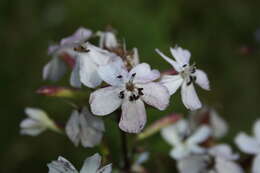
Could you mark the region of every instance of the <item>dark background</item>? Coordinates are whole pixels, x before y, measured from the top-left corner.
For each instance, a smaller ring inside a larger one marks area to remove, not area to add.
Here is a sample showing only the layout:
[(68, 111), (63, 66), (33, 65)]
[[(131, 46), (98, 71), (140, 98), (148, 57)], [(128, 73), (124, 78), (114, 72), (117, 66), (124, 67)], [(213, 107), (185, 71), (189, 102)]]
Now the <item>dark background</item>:
[[(230, 123), (230, 130), (228, 136), (223, 140), (232, 143), (235, 134), (241, 130), (250, 131), (252, 124), (259, 117), (260, 80), (259, 82), (260, 44), (260, 16), (259, 11), (260, 1), (232, 0), (222, 0), (214, 1), (202, 0), (192, 1), (170, 0), (133, 0), (129, 1), (111, 0), (107, 1), (91, 0), (78, 1), (74, 0), (0, 0), (0, 37), (1, 53), (0, 74), (1, 80), (0, 89), (1, 93), (0, 140), (0, 172), (5, 173), (17, 172), (22, 173), (36, 172), (41, 173), (47, 172), (46, 163), (62, 155), (70, 160), (80, 169), (83, 160), (98, 149), (75, 148), (65, 136), (47, 132), (35, 138), (19, 135), (19, 123), (25, 116), (23, 111), (26, 106), (38, 107), (47, 111), (51, 117), (58, 121), (65, 122), (69, 116), (71, 108), (61, 101), (40, 96), (34, 93), (36, 89), (51, 82), (42, 81), (41, 73), (43, 65), (51, 58), (45, 53), (49, 44), (71, 34), (80, 26), (88, 27), (95, 31), (104, 29), (108, 25), (112, 25), (118, 32), (118, 37), (126, 40), (128, 48), (138, 47), (142, 62), (148, 62), (155, 68), (163, 70), (171, 67), (154, 52), (155, 47), (169, 55), (169, 46), (179, 45), (192, 51), (192, 59), (199, 67), (207, 72), (210, 80), (212, 91), (208, 92), (197, 88), (200, 97), (203, 102), (215, 108)], [(170, 165), (172, 161), (167, 156), (170, 147), (161, 139), (158, 134), (142, 143), (155, 153), (151, 160), (156, 163), (157, 171), (162, 165), (153, 159), (159, 159), (155, 156), (164, 154)], [(180, 99), (179, 91), (172, 99), (171, 104), (165, 112), (154, 110), (149, 111), (148, 120), (154, 120), (172, 112), (187, 113)], [(119, 154), (116, 125), (108, 116), (106, 120), (107, 129), (106, 138), (111, 148), (113, 148), (114, 162), (119, 162)], [(55, 85), (67, 85), (68, 81), (66, 77)], [(166, 167), (159, 172), (169, 172)]]

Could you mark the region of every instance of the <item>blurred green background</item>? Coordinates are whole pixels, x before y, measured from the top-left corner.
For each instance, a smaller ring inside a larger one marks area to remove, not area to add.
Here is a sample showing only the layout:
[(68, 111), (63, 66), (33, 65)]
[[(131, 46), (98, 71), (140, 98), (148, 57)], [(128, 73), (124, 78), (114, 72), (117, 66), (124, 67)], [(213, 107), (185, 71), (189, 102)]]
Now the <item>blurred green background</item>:
[[(56, 120), (63, 122), (67, 120), (72, 109), (60, 100), (47, 98), (35, 94), (35, 90), (41, 86), (54, 83), (42, 81), (41, 73), (43, 65), (51, 58), (47, 56), (47, 48), (49, 44), (71, 34), (80, 26), (88, 27), (95, 31), (104, 29), (108, 24), (113, 26), (118, 32), (118, 37), (126, 40), (128, 48), (138, 47), (142, 62), (148, 62), (155, 68), (163, 70), (171, 67), (154, 52), (155, 47), (169, 55), (169, 46), (179, 45), (192, 51), (192, 57), (199, 67), (207, 72), (210, 80), (212, 91), (207, 92), (197, 88), (201, 99), (206, 104), (214, 107), (230, 123), (230, 130), (228, 136), (223, 140), (230, 142), (238, 131), (243, 130), (250, 131), (252, 124), (260, 115), (259, 106), (260, 91), (259, 93), (260, 55), (260, 15), (259, 11), (260, 1), (232, 0), (222, 0), (214, 1), (202, 0), (192, 1), (170, 0), (134, 0), (128, 1), (112, 0), (108, 1), (94, 0), (84, 0), (80, 1), (72, 0), (0, 0), (0, 17), (1, 59), (3, 60), (0, 64), (1, 88), (0, 163), (0, 173), (10, 173), (14, 172), (25, 173), (35, 172), (44, 173), (48, 171), (46, 164), (61, 155), (72, 161), (79, 169), (85, 157), (96, 151), (91, 149), (77, 148), (64, 136), (48, 132), (44, 133), (37, 138), (19, 135), (19, 123), (25, 116), (23, 111), (26, 106), (43, 108)], [(161, 139), (159, 134), (142, 143), (155, 153), (152, 157), (154, 163), (154, 172), (169, 172), (161, 168), (159, 158), (168, 158), (169, 165), (174, 164), (167, 156), (169, 146)], [(153, 110), (149, 111), (148, 120), (152, 121), (172, 112), (187, 113), (180, 99), (179, 91), (172, 99), (171, 106), (164, 112)], [(105, 134), (109, 144), (113, 149), (114, 155), (118, 156), (120, 151), (118, 147), (116, 124), (107, 116), (106, 124), (109, 130)], [(68, 77), (63, 79), (64, 80), (54, 85), (68, 85)], [(118, 162), (117, 156), (113, 162)]]

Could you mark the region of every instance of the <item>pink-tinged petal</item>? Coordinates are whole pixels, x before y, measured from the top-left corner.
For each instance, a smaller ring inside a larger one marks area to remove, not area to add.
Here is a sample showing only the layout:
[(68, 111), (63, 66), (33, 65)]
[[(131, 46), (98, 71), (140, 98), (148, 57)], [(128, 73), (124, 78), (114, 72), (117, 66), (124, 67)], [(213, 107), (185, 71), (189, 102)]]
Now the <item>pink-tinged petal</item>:
[(97, 90), (92, 93), (91, 93), (89, 102), (91, 107), (91, 110), (93, 114), (102, 116), (105, 115), (109, 114), (116, 110), (122, 103), (122, 99), (119, 98), (119, 94), (121, 90), (120, 88), (114, 87), (105, 87), (107, 88), (102, 88)]
[(252, 166), (252, 173), (259, 173), (260, 171), (260, 154), (259, 154), (254, 158)]
[(149, 64), (145, 63), (140, 63), (142, 64), (139, 64), (132, 69), (129, 74), (129, 77), (132, 78), (134, 74), (134, 78), (133, 78), (135, 83), (145, 83), (153, 81), (159, 78), (160, 76), (160, 72), (157, 70), (151, 70), (151, 68)]
[(212, 130), (207, 126), (204, 125), (202, 126), (193, 133), (193, 135), (188, 138), (187, 143), (192, 144), (198, 144), (203, 142), (207, 140), (212, 133)]
[(202, 105), (198, 97), (193, 84), (192, 83), (189, 85), (188, 86), (186, 82), (183, 82), (182, 86), (181, 91), (182, 100), (186, 108), (192, 110), (192, 111), (198, 109), (202, 107)]
[(181, 76), (182, 75), (164, 75), (160, 81), (161, 84), (165, 86), (168, 90), (170, 95), (174, 94), (177, 91), (178, 87), (179, 89), (184, 80), (183, 79)]
[(76, 61), (75, 65), (71, 73), (70, 80), (71, 87), (72, 86), (78, 88), (82, 87), (81, 86), (80, 75), (80, 66), (79, 61), (80, 60)]
[(165, 110), (169, 103), (170, 96), (168, 90), (162, 85), (158, 83), (152, 82), (149, 83), (141, 85), (138, 85), (139, 88), (143, 88), (143, 90), (142, 91), (144, 95), (141, 97), (144, 102), (160, 110)]
[(257, 141), (258, 141), (258, 142), (260, 146), (260, 119), (258, 119), (255, 123), (253, 128), (254, 136), (255, 136)]
[(62, 39), (60, 43), (60, 45), (64, 46), (65, 45), (76, 44), (81, 43), (89, 39), (92, 35), (92, 31), (88, 29), (81, 27), (79, 28), (78, 28), (74, 34), (68, 37)]
[(94, 88), (101, 84), (102, 80), (99, 76), (98, 71), (98, 65), (95, 63), (93, 61), (90, 57), (85, 56), (81, 56), (79, 60), (80, 68), (79, 73), (80, 77), (80, 81), (86, 86), (92, 88)]
[(56, 81), (60, 79), (65, 73), (67, 69), (66, 65), (63, 60), (57, 57), (52, 58), (45, 66), (44, 65), (42, 76), (43, 74), (43, 79), (46, 80)]
[(200, 101), (196, 92), (193, 84), (187, 85), (186, 81), (185, 83), (184, 81), (182, 85), (181, 92), (182, 100), (186, 108), (191, 110), (193, 110), (191, 111), (196, 110), (202, 107), (202, 105)]
[(124, 81), (127, 77), (128, 73), (124, 66), (123, 60), (119, 59), (115, 61), (103, 66), (100, 66), (98, 71), (99, 75), (102, 79), (103, 80), (107, 83), (113, 86), (117, 86), (122, 85)]
[(174, 69), (178, 72), (182, 71), (182, 66), (172, 59), (163, 54), (159, 49), (155, 49), (156, 52), (164, 59), (169, 63), (171, 64)]
[(207, 76), (205, 72), (201, 70), (196, 70), (195, 74), (196, 76), (196, 80), (195, 82), (202, 88), (206, 90), (210, 90), (209, 81)]
[(75, 146), (79, 146), (78, 145), (80, 141), (80, 127), (79, 123), (80, 123), (79, 119), (79, 115), (78, 111), (73, 111), (66, 125), (65, 130), (66, 133), (69, 138), (74, 144)]
[(182, 66), (186, 64), (189, 64), (190, 59), (191, 55), (191, 54), (187, 49), (183, 49), (180, 47), (176, 46), (175, 48), (170, 48), (170, 50), (174, 58), (176, 59), (177, 63), (181, 65)]
[(251, 154), (255, 154), (260, 153), (260, 145), (256, 139), (242, 132), (243, 133), (240, 133), (236, 136), (235, 141), (236, 145), (238, 146), (240, 150), (246, 153)]
[(143, 128), (146, 122), (146, 112), (144, 104), (140, 99), (134, 101), (130, 101), (126, 99), (125, 99), (122, 105), (122, 113), (121, 118), (119, 124), (120, 129), (121, 129), (126, 132), (131, 133), (139, 133)]

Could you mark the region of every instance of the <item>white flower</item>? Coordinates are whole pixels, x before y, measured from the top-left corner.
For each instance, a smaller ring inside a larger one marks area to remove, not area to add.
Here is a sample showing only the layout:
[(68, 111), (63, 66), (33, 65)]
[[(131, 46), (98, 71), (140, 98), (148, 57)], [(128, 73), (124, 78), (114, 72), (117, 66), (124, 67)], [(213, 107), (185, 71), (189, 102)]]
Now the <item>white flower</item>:
[(196, 69), (195, 65), (191, 65), (189, 64), (190, 58), (191, 55), (189, 51), (181, 48), (179, 47), (175, 47), (177, 48), (170, 48), (171, 54), (174, 56), (175, 60), (172, 59), (166, 56), (161, 52), (157, 49), (156, 50), (157, 53), (161, 56), (169, 63), (173, 66), (173, 68), (179, 73), (176, 75), (164, 75), (161, 80), (161, 83), (167, 87), (171, 95), (175, 93), (177, 89), (181, 87), (181, 92), (182, 100), (186, 108), (190, 109), (191, 110), (195, 110), (201, 108), (201, 103), (198, 97), (193, 84), (194, 82), (196, 83), (201, 87), (206, 90), (209, 90), (209, 82), (207, 76), (202, 70)]
[(53, 161), (47, 165), (49, 169), (49, 173), (111, 173), (112, 171), (112, 165), (110, 164), (107, 165), (101, 168), (100, 169), (101, 161), (101, 156), (98, 154), (94, 154), (94, 155), (90, 157), (85, 160), (83, 166), (80, 171), (77, 171), (75, 167), (67, 160), (64, 158), (60, 156), (57, 161)]
[(253, 132), (254, 136), (248, 136), (246, 133), (242, 132), (241, 132), (236, 136), (235, 141), (236, 145), (238, 146), (240, 150), (248, 154), (250, 154), (255, 155), (255, 156), (252, 167), (252, 173), (259, 173), (260, 171), (260, 119), (258, 119), (255, 123), (253, 128)]
[(214, 157), (214, 163), (215, 161), (214, 167), (211, 171), (211, 173), (242, 173), (244, 172), (242, 168), (235, 162), (239, 157), (239, 155), (237, 154), (233, 154), (232, 150), (230, 146), (225, 144), (220, 144), (218, 145), (213, 147), (209, 149), (209, 154)]
[(107, 115), (113, 112), (121, 106), (122, 108), (122, 113), (121, 118), (119, 123), (119, 127), (124, 131), (131, 133), (136, 133), (140, 132), (143, 128), (146, 122), (146, 112), (144, 102), (160, 110), (164, 110), (168, 106), (169, 100), (169, 94), (166, 88), (160, 84), (153, 81), (160, 77), (160, 73), (156, 70), (152, 70), (148, 64), (144, 63), (140, 64), (135, 67), (129, 72), (124, 68), (123, 61), (119, 60), (104, 66), (100, 67), (99, 72), (99, 76), (107, 83), (111, 85), (111, 86), (99, 89), (92, 93), (90, 97), (90, 101), (91, 110), (93, 114), (102, 116)]
[(48, 129), (50, 129), (58, 132), (60, 131), (58, 127), (56, 125), (48, 116), (45, 111), (35, 108), (26, 108), (25, 111), (26, 115), (27, 113), (28, 118), (24, 119), (20, 124), (21, 131), (20, 132), (20, 133), (25, 135), (36, 136)]
[(93, 116), (87, 109), (88, 108), (84, 108), (80, 111), (76, 110), (73, 111), (69, 120), (66, 125), (66, 133), (70, 139), (75, 145), (76, 146), (78, 146), (81, 141), (82, 146), (87, 147), (93, 147), (98, 144), (99, 144), (102, 138), (104, 130), (105, 130), (103, 121), (102, 120), (98, 118)]
[[(48, 79), (53, 81), (57, 81), (58, 80), (63, 76), (66, 71), (67, 67), (66, 66), (65, 61), (72, 61), (73, 63), (75, 56), (75, 52), (73, 49), (74, 47), (79, 45), (90, 38), (92, 34), (92, 31), (88, 29), (81, 27), (74, 33), (74, 34), (61, 40), (59, 45), (51, 45), (48, 50), (48, 54), (52, 56), (52, 59), (44, 66), (43, 71), (43, 78), (44, 80)], [(68, 62), (66, 63), (70, 63), (72, 62)], [(70, 64), (73, 65), (73, 64), (74, 63)]]
[(103, 31), (98, 31), (97, 34), (100, 38), (99, 43), (99, 47), (101, 48), (105, 48), (110, 49), (117, 48), (119, 45), (115, 35), (113, 32), (109, 31), (101, 32)]
[(120, 58), (115, 54), (108, 51), (97, 47), (87, 42), (87, 43), (82, 44), (79, 49), (82, 49), (77, 52), (77, 57), (75, 66), (72, 72), (71, 79), (71, 85), (75, 87), (79, 87), (82, 83), (88, 87), (93, 88), (94, 88), (101, 84), (102, 80), (98, 73), (98, 70), (100, 66), (106, 65)]
[(226, 121), (217, 113), (215, 109), (204, 107), (204, 108), (198, 111), (192, 112), (190, 116), (189, 115), (190, 119), (191, 128), (197, 128), (199, 125), (204, 124), (209, 125), (212, 129), (212, 136), (217, 139), (222, 137), (225, 136), (228, 131), (228, 126)]
[(201, 148), (200, 143), (205, 142), (211, 134), (211, 129), (207, 126), (204, 125), (199, 127), (194, 133), (191, 133), (188, 122), (185, 120), (180, 120), (175, 124), (174, 124), (162, 129), (161, 132), (162, 137), (170, 144), (174, 147), (171, 151), (170, 154), (171, 157), (177, 160), (182, 159), (192, 154), (200, 154), (205, 153), (206, 150), (202, 147)]

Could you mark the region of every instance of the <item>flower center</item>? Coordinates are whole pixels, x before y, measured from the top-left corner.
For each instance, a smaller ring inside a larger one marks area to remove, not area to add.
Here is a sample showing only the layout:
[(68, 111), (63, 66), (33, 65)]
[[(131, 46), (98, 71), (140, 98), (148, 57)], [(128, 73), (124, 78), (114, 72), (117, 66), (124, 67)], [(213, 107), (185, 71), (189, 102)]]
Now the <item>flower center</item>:
[(196, 65), (194, 64), (190, 66), (191, 65), (186, 64), (184, 65), (183, 66), (183, 71), (180, 72), (181, 75), (184, 80), (187, 81), (187, 85), (189, 86), (191, 84), (196, 81), (196, 77), (195, 75), (196, 69)]
[(131, 79), (126, 83), (125, 84), (125, 90), (124, 90), (119, 93), (119, 98), (121, 99), (125, 99), (123, 98), (128, 97), (129, 101), (135, 101), (139, 99), (140, 97), (140, 96), (144, 95), (143, 90), (143, 88), (139, 88), (134, 84), (133, 80), (136, 74), (135, 72), (133, 75), (132, 73)]

